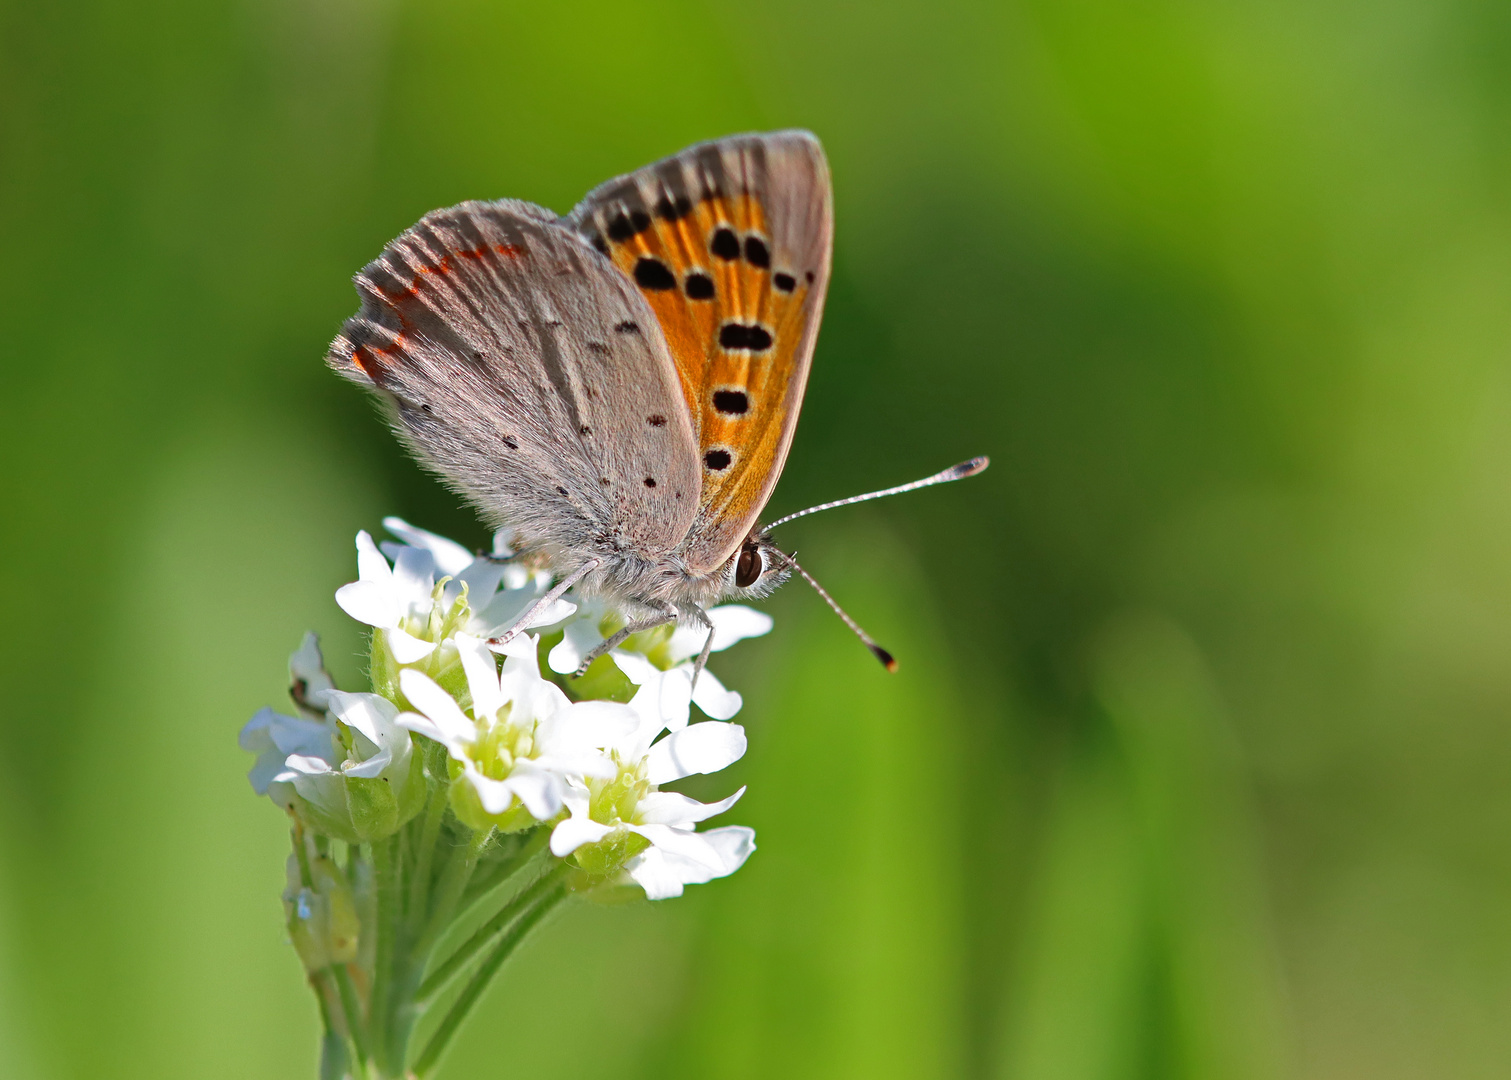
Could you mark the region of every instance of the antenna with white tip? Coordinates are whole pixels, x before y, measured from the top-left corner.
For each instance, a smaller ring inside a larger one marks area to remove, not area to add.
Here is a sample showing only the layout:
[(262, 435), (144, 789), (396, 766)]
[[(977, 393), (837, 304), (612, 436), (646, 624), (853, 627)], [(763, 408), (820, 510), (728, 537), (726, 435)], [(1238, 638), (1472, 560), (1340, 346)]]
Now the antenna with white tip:
[(822, 511), (908, 492), (977, 475), (989, 466), (989, 457), (979, 456), (928, 477), (899, 486), (820, 504), (785, 516), (765, 527), (766, 532), (790, 521)]
[[(822, 511), (911, 491), (972, 476), (984, 471), (989, 466), (989, 457), (979, 456), (923, 479), (891, 488), (825, 503), (782, 517), (762, 530), (767, 532), (787, 522)], [(776, 553), (810, 585), (877, 658), (889, 672), (895, 672), (898, 666), (895, 657), (871, 637), (796, 560), (795, 556), (777, 550)]]

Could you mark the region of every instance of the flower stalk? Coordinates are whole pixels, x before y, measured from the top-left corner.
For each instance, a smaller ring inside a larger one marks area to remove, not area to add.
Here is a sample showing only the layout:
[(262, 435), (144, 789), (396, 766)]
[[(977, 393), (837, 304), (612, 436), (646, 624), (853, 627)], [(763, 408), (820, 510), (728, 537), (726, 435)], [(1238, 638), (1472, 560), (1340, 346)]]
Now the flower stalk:
[[(329, 675), (312, 634), (289, 661), (294, 717), (263, 709), (242, 729), (241, 746), (258, 755), (249, 780), (288, 814), (292, 825), (284, 904), (289, 937), (306, 971), (322, 1022), (319, 1073), (322, 1080), (420, 1080), (431, 1075), (501, 969), (534, 929), (573, 896), (634, 887), (655, 901), (738, 870), (754, 848), (752, 831), (741, 826), (696, 827), (733, 806), (744, 789), (717, 803), (703, 804), (662, 785), (725, 768), (745, 752), (744, 730), (730, 721), (741, 699), (705, 670), (694, 688), (691, 664), (703, 641), (697, 632), (663, 630), (630, 637), (581, 679), (572, 676), (581, 658), (627, 621), (627, 616), (568, 594), (538, 611), (526, 632), (497, 647), (488, 640), (549, 591), (551, 580), (514, 560), (504, 533), (490, 555), (476, 558), (446, 539), (391, 518), (384, 524), (397, 539), (378, 545), (364, 532), (357, 537), (359, 578), (336, 593), (343, 610), (371, 627), (370, 690), (343, 693)], [(714, 608), (715, 651), (770, 629), (770, 619), (745, 607)], [(709, 719), (693, 722), (694, 703)]]

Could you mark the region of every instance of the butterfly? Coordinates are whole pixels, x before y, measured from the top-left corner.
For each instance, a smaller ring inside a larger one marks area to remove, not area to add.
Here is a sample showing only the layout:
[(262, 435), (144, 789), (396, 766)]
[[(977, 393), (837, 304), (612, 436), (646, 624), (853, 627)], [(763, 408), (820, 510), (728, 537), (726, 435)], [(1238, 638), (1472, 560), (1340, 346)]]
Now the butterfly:
[[(387, 405), (394, 429), (420, 460), (478, 508), (491, 525), (512, 527), (520, 555), (552, 569), (557, 583), (541, 604), (572, 587), (624, 609), (630, 621), (584, 660), (583, 668), (631, 634), (678, 620), (713, 628), (705, 608), (722, 600), (764, 597), (797, 571), (818, 587), (757, 523), (783, 469), (798, 420), (830, 275), (833, 225), (831, 177), (819, 140), (806, 131), (790, 130), (707, 141), (595, 188), (565, 217), (524, 201), (467, 202), (427, 214), (354, 278), (361, 305), (330, 346), (326, 362), (343, 377), (376, 392)], [(840, 613), (890, 668), (892, 658)]]

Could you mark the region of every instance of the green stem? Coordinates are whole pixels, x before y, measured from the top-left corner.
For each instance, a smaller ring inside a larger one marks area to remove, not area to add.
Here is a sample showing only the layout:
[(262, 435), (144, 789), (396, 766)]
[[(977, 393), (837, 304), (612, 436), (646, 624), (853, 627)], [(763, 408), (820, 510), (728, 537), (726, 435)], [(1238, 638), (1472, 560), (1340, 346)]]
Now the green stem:
[(534, 904), (521, 912), (473, 976), (441, 1022), (414, 1066), (413, 1073), (418, 1077), (427, 1077), (432, 1073), (457, 1032), (505, 961), (538, 923), (567, 896), (566, 884), (561, 880), (567, 867), (565, 863), (541, 880), (551, 884), (539, 895)]
[(471, 910), (517, 875), (547, 844), (552, 829), (543, 826), (534, 829), (516, 851), (508, 857), (487, 865), (485, 869), (474, 873), (460, 902), (463, 913)]
[(492, 828), (473, 833), (466, 845), (452, 853), (435, 892), (428, 921), (412, 951), (414, 957), (426, 957), (450, 924), (452, 916), (482, 852), (492, 835)]
[(342, 1012), (359, 1062), (365, 1066), (369, 1053), (361, 1004), (358, 998), (346, 965), (334, 965), (329, 969), (339, 996)]
[(439, 770), (433, 769), (435, 754), (429, 754), (432, 760), (426, 762), (430, 778), (430, 788), (417, 851), (417, 859), (412, 875), (409, 908), (410, 933), (412, 938), (418, 936), (427, 912), (434, 852), (448, 802), (448, 785), (445, 778), (444, 748), (437, 746), (441, 757)]
[(565, 872), (565, 864), (561, 863), (513, 898), (466, 941), (455, 950), (423, 980), (415, 994), (416, 1001), (422, 1004), (430, 1002), (452, 982), (460, 971), (467, 967), (478, 954), (491, 945), (522, 912), (527, 911), (544, 895), (559, 883)]
[(335, 989), (331, 983), (329, 969), (310, 975), (310, 983), (317, 997), (322, 1025), (322, 1035), (319, 1074), (320, 1080), (343, 1080), (350, 1072), (350, 1055), (347, 1042), (333, 1016), (332, 1000), (335, 996)]
[(389, 1003), (394, 973), (397, 940), (402, 903), (400, 876), (397, 856), (398, 838), (394, 836), (371, 843), (375, 887), (377, 895), (377, 931), (372, 989), (369, 1005), (368, 1029), (372, 1036), (372, 1051), (379, 1068), (387, 1075), (395, 1074), (393, 1051), (389, 1037), (392, 1028)]

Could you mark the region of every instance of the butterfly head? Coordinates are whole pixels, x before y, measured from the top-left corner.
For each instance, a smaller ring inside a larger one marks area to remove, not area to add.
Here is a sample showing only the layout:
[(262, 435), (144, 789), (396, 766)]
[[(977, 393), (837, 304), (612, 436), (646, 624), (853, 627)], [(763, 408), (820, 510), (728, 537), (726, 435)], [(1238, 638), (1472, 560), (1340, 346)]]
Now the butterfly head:
[(726, 596), (753, 599), (766, 596), (786, 582), (793, 572), (789, 559), (777, 547), (775, 541), (763, 531), (755, 530), (748, 536), (727, 568)]

